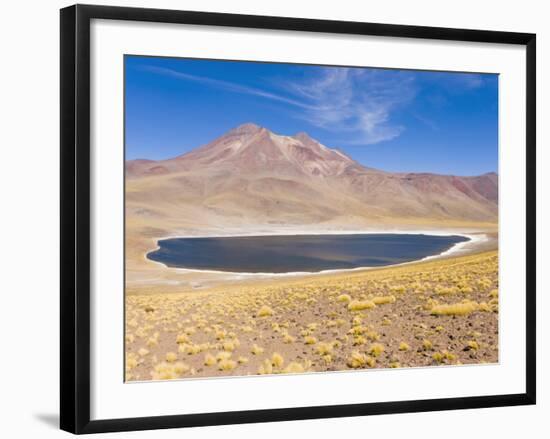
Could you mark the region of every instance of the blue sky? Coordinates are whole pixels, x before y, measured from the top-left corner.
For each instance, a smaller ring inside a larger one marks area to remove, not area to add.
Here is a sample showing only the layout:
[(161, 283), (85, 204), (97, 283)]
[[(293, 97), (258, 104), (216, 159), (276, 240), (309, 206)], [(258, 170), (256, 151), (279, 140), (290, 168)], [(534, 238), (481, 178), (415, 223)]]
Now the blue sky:
[(361, 68), (328, 67), (271, 63), (239, 62), (125, 56), (126, 126), (126, 158), (166, 159), (176, 156), (209, 142), (234, 127), (251, 121), (279, 134), (290, 135), (303, 131), (327, 146), (340, 149), (365, 166), (396, 172), (430, 172), (459, 175), (477, 175), (498, 170), (498, 75)]

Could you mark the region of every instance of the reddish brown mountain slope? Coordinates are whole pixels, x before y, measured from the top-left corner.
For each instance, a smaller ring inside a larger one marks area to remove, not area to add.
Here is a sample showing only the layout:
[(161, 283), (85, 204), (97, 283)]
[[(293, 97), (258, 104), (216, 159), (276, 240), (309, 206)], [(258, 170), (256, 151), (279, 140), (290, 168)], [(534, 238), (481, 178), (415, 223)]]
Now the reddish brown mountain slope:
[(464, 177), (419, 173), (397, 174), (364, 167), (339, 151), (326, 147), (302, 132), (294, 136), (281, 136), (253, 124), (245, 124), (234, 129), (208, 144), (173, 159), (160, 161), (140, 160), (128, 161), (126, 165), (127, 186), (126, 190), (127, 214), (130, 221), (162, 230), (181, 230), (204, 227), (243, 226), (249, 224), (302, 225), (326, 223), (345, 226), (351, 224), (405, 224), (459, 222), (482, 222), (497, 223), (498, 177), (493, 173), (472, 177)]

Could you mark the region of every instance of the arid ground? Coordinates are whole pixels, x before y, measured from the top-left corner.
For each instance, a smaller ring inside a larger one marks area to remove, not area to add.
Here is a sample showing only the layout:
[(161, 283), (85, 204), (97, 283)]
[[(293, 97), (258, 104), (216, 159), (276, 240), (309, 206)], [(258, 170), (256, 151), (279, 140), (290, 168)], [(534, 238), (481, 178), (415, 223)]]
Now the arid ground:
[(387, 268), (295, 278), (266, 279), (253, 282), (235, 282), (197, 290), (183, 289), (174, 283), (150, 288), (127, 289), (126, 301), (126, 380), (134, 381), (218, 376), (348, 370), (357, 369), (454, 365), (498, 361), (498, 254), (495, 249), (468, 255), (422, 262)]

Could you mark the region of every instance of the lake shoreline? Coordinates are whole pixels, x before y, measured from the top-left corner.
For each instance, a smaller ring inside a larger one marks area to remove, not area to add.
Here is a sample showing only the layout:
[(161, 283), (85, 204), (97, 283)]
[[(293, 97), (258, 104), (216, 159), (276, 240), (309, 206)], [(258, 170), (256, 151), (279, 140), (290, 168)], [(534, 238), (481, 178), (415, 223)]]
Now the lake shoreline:
[[(257, 275), (229, 274), (225, 272), (210, 272), (168, 267), (162, 263), (153, 261), (147, 258), (148, 253), (158, 249), (158, 240), (181, 237), (244, 236), (284, 235), (306, 235), (369, 234), (413, 234), (456, 235), (469, 237), (469, 241), (457, 244), (447, 251), (437, 255), (429, 256), (427, 260), (443, 259), (478, 253), (489, 250), (498, 249), (498, 233), (496, 229), (491, 227), (453, 227), (437, 229), (433, 227), (425, 228), (394, 228), (388, 229), (380, 228), (356, 229), (348, 230), (325, 228), (309, 228), (305, 230), (301, 227), (272, 228), (264, 227), (254, 227), (250, 232), (246, 232), (239, 228), (219, 230), (212, 230), (207, 233), (200, 231), (185, 233), (164, 234), (160, 237), (153, 237), (146, 239), (152, 244), (147, 251), (141, 253), (141, 257), (143, 269), (138, 272), (134, 271), (126, 279), (126, 292), (130, 294), (149, 294), (151, 290), (160, 291), (194, 291), (208, 289), (226, 284), (262, 282), (271, 279), (298, 279), (308, 277), (321, 277), (334, 274), (341, 275), (384, 269), (399, 266), (395, 264), (390, 266), (341, 270), (335, 273), (303, 273), (292, 275), (285, 274), (267, 275)], [(398, 265), (406, 265), (420, 263), (422, 259), (403, 263)]]
[[(277, 277), (314, 276), (320, 274), (342, 273), (393, 267), (429, 260), (436, 259), (440, 257), (452, 255), (459, 252), (465, 245), (487, 240), (486, 235), (476, 235), (460, 233), (443, 233), (440, 231), (408, 231), (404, 232), (398, 231), (354, 231), (350, 232), (346, 231), (336, 232), (332, 231), (329, 233), (294, 233), (290, 234), (282, 233), (259, 234), (255, 233), (250, 234), (190, 236), (174, 236), (161, 238), (157, 240), (157, 249), (148, 251), (145, 256), (149, 261), (160, 265), (166, 269), (177, 270), (181, 272), (191, 272), (243, 277), (254, 278)], [(441, 252), (408, 261), (384, 265), (362, 266), (350, 268), (345, 268), (325, 269), (317, 271), (260, 272), (256, 272), (221, 270), (210, 269), (190, 268), (171, 266), (159, 261), (149, 258), (149, 254), (154, 252), (161, 248), (159, 242), (177, 239), (225, 238), (241, 237), (254, 238), (272, 237), (327, 236), (341, 236), (388, 235), (407, 235), (436, 236), (459, 236), (467, 239), (466, 241), (462, 241), (455, 243), (449, 248)]]

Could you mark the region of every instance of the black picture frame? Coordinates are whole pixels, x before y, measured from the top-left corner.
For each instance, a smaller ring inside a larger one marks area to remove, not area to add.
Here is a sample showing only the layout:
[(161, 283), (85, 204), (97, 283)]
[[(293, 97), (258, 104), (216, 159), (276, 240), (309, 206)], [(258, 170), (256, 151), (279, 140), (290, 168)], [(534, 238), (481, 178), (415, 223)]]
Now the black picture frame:
[[(74, 5), (60, 11), (61, 158), (61, 244), (61, 271), (60, 306), (61, 316), (60, 427), (75, 434), (184, 427), (371, 415), (535, 404), (536, 398), (536, 291), (535, 170), (536, 150), (536, 34), (353, 22), (166, 10), (104, 6)], [(526, 148), (527, 168), (526, 293), (526, 358), (525, 393), (487, 396), (291, 408), (215, 413), (188, 414), (120, 419), (90, 420), (90, 413), (90, 126), (90, 23), (92, 19), (123, 20), (248, 28), (378, 36), (521, 45), (526, 47)]]

